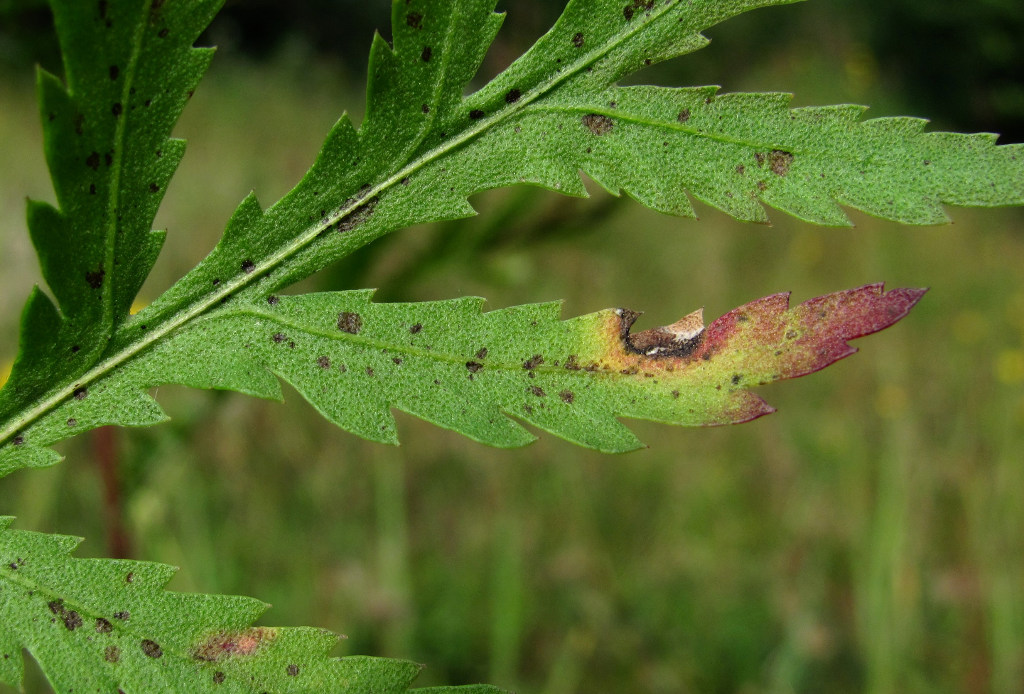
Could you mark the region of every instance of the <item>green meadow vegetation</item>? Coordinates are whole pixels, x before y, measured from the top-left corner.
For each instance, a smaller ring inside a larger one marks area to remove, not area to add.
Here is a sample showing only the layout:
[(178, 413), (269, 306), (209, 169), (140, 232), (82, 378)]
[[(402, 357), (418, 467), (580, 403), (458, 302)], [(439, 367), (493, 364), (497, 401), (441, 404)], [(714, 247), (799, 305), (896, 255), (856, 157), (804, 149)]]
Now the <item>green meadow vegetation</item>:
[[(60, 444), (62, 465), (15, 473), (0, 486), (0, 513), (17, 516), (19, 528), (87, 537), (76, 556), (127, 556), (182, 566), (169, 588), (180, 591), (253, 595), (274, 605), (263, 621), (279, 626), (319, 625), (347, 635), (338, 652), (408, 658), (427, 664), (418, 686), (483, 682), (537, 694), (727, 692), (1020, 693), (1024, 674), (1024, 215), (1018, 210), (950, 210), (952, 226), (910, 228), (852, 212), (853, 229), (816, 228), (775, 212), (772, 226), (745, 224), (698, 204), (699, 221), (663, 216), (589, 185), (593, 198), (582, 201), (523, 187), (475, 196), (478, 217), (401, 230), (302, 283), (300, 290), (378, 287), (378, 301), (418, 301), (479, 294), (494, 308), (563, 297), (565, 317), (617, 305), (645, 311), (642, 328), (665, 324), (702, 305), (709, 320), (759, 296), (791, 289), (794, 301), (879, 280), (891, 287), (931, 287), (922, 303), (897, 327), (854, 344), (864, 352), (810, 378), (759, 390), (780, 412), (742, 426), (692, 430), (631, 421), (647, 449), (617, 457), (584, 450), (546, 434), (527, 448), (496, 451), (398, 412), (400, 448), (362, 441), (323, 420), (289, 387), (285, 404), (163, 385), (158, 397), (173, 421), (147, 430), (97, 430)], [(155, 224), (169, 230), (166, 246), (139, 299), (152, 300), (213, 248), (237, 203), (250, 189), (272, 202), (302, 177), (339, 112), (357, 110), (364, 89), (355, 73), (294, 49), (259, 63), (219, 54), (174, 132), (190, 144)], [(30, 74), (0, 74), (0, 254), (0, 369), (15, 357), (18, 312), (27, 287), (40, 279), (25, 231), (24, 198), (50, 195)], [(732, 78), (723, 91), (787, 89), (802, 103), (868, 102), (877, 116), (904, 113), (899, 94), (885, 93), (857, 50), (819, 58), (806, 43)], [(26, 690), (48, 691), (40, 673), (32, 671)], [(802, 7), (758, 11), (759, 20)]]

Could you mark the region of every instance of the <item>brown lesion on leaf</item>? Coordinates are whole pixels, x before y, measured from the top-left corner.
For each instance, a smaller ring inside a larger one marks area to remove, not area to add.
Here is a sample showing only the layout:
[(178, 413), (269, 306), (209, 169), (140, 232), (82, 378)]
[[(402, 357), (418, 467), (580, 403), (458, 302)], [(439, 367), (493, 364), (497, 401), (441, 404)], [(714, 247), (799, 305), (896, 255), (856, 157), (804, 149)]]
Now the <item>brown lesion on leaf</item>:
[(338, 330), (354, 335), (359, 333), (362, 328), (363, 322), (359, 313), (355, 312), (344, 311), (339, 313), (337, 325)]
[(49, 610), (61, 620), (69, 631), (74, 631), (83, 625), (83, 620), (80, 614), (74, 610), (70, 610), (65, 607), (62, 598), (48, 603)]
[(219, 631), (207, 636), (190, 650), (193, 659), (208, 662), (219, 662), (234, 656), (253, 656), (267, 643), (274, 640), (277, 635), (277, 629), (265, 627), (253, 627), (244, 630), (224, 631)]
[(542, 355), (536, 354), (527, 360), (522, 363), (523, 369), (530, 370), (534, 370), (539, 366), (544, 363), (544, 359)]
[(769, 167), (772, 172), (779, 176), (785, 176), (789, 171), (794, 160), (794, 156), (791, 152), (775, 149), (769, 153), (768, 158)]
[(703, 317), (703, 309), (696, 310), (672, 324), (646, 330), (633, 334), (629, 332), (640, 314), (629, 309), (617, 309), (615, 313), (619, 316), (620, 326), (620, 336), (626, 351), (652, 358), (674, 357), (688, 357), (701, 345), (705, 333)]
[(614, 121), (610, 118), (604, 115), (592, 113), (583, 116), (581, 122), (590, 132), (596, 136), (603, 136), (612, 130), (614, 126)]

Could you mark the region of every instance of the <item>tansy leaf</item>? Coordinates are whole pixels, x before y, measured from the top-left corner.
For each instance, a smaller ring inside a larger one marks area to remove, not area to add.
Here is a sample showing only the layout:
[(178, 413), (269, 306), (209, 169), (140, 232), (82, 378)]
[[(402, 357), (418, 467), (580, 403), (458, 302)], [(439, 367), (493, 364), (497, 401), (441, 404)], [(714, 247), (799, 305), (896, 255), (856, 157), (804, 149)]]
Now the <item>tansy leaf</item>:
[[(711, 425), (744, 422), (774, 411), (748, 388), (810, 373), (854, 352), (846, 341), (881, 330), (904, 317), (925, 291), (901, 288), (885, 293), (879, 284), (816, 298), (789, 309), (787, 293), (767, 297), (727, 313), (705, 329), (699, 311), (670, 326), (631, 333), (636, 311), (612, 309), (562, 321), (559, 302), (519, 306), (483, 313), (481, 298), (402, 304), (375, 304), (369, 291), (323, 293), (231, 304), (197, 320), (130, 364), (63, 404), (20, 437), (15, 448), (45, 447), (68, 432), (115, 422), (146, 423), (145, 417), (160, 418), (160, 409), (144, 390), (165, 383), (236, 390), (267, 398), (282, 397), (276, 376), (289, 382), (327, 418), (363, 438), (397, 444), (393, 407), (491, 445), (509, 447), (527, 444), (535, 438), (514, 420), (526, 422), (578, 444), (610, 452), (633, 450), (642, 444), (615, 418), (630, 417), (684, 425)], [(0, 471), (12, 464), (0, 457)]]
[[(339, 637), (321, 629), (252, 626), (268, 605), (247, 597), (174, 593), (163, 589), (176, 570), (166, 565), (126, 560), (78, 559), (67, 556), (79, 542), (77, 538), (11, 530), (12, 518), (0, 518), (0, 682), (20, 687), (23, 675), (22, 648), (32, 654), (57, 691), (212, 692), (292, 692), (362, 694), (368, 693), (395, 694), (406, 693), (422, 666), (405, 661), (357, 656), (329, 657)], [(478, 686), (411, 690), (436, 694), (500, 694), (497, 688)]]
[[(57, 457), (44, 445), (99, 423), (142, 425), (161, 421), (161, 411), (126, 374), (144, 374), (167, 341), (179, 345), (226, 305), (257, 306), (273, 293), (385, 233), (406, 225), (472, 214), (467, 196), (492, 187), (528, 182), (582, 196), (581, 169), (614, 193), (624, 191), (651, 208), (690, 215), (688, 192), (745, 219), (764, 219), (761, 201), (821, 223), (846, 223), (839, 202), (908, 222), (934, 222), (942, 217), (941, 203), (992, 205), (1024, 202), (1024, 162), (1019, 145), (995, 147), (992, 136), (922, 133), (923, 121), (903, 119), (861, 120), (862, 108), (849, 106), (788, 110), (786, 95), (716, 95), (713, 88), (616, 87), (616, 80), (647, 65), (700, 48), (706, 43), (699, 31), (740, 12), (786, 0), (752, 0), (672, 2), (585, 0), (571, 1), (555, 26), (527, 53), (477, 93), (462, 95), (501, 23), (492, 0), (403, 0), (392, 3), (392, 45), (377, 37), (371, 53), (366, 120), (358, 131), (344, 115), (331, 132), (315, 163), (295, 189), (266, 211), (251, 194), (237, 209), (217, 247), (196, 268), (136, 317), (123, 321), (127, 302), (141, 280), (119, 267), (122, 228), (147, 229), (152, 210), (130, 194), (110, 196), (104, 213), (67, 205), (75, 234), (104, 222), (111, 231), (92, 244), (107, 258), (101, 290), (115, 292), (106, 320), (68, 306), (63, 316), (36, 290), (24, 313), (21, 352), (10, 381), (0, 392), (0, 458), (5, 469), (53, 463)], [(161, 41), (194, 34), (210, 8), (127, 1), (104, 3), (115, 27), (134, 22), (135, 64), (146, 66), (150, 49), (171, 67), (170, 74), (196, 76), (196, 57)], [(277, 395), (277, 385), (264, 369), (234, 367), (239, 357), (211, 367), (232, 377), (192, 378), (188, 368), (172, 361), (161, 366), (161, 380), (231, 388), (268, 397)], [(145, 95), (171, 91), (180, 107), (182, 88), (166, 86), (161, 73), (139, 69), (120, 114), (107, 115), (130, 125), (127, 115), (148, 108)], [(67, 45), (108, 41), (106, 23), (57, 22)], [(81, 97), (97, 113), (109, 107), (106, 83)], [(156, 166), (159, 142), (145, 123), (147, 139), (139, 160)], [(72, 139), (74, 118), (55, 118), (54, 132)], [(94, 403), (82, 417), (53, 414), (74, 411), (91, 392)], [(68, 0), (54, 0), (58, 13), (87, 12)], [(353, 429), (376, 438), (391, 439), (387, 423), (375, 435), (354, 424)], [(140, 250), (120, 260), (123, 266), (150, 256)], [(177, 113), (170, 109), (158, 124), (166, 130)], [(152, 178), (143, 168), (124, 185)], [(69, 51), (68, 62), (86, 62), (81, 52)], [(130, 233), (127, 248), (142, 248)], [(230, 345), (207, 345), (208, 349), (227, 351)], [(277, 371), (300, 371), (298, 362)], [(45, 436), (37, 425), (48, 417)]]

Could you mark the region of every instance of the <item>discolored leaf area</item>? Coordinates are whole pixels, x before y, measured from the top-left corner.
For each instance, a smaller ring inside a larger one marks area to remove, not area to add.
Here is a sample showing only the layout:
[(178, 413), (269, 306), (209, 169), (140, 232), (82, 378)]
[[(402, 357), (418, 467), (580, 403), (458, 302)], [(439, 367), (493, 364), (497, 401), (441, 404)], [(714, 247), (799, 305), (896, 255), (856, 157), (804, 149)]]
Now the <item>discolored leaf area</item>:
[(13, 518), (0, 517), (0, 670), (0, 682), (18, 687), (23, 675), (22, 648), (32, 654), (57, 691), (263, 692), (356, 693), (374, 692), (399, 694), (406, 691), (463, 694), (500, 694), (494, 687), (450, 687), (408, 690), (422, 666), (405, 661), (357, 656), (336, 658), (328, 657), (339, 637), (321, 629), (256, 627), (251, 624), (268, 606), (246, 597), (173, 593), (163, 589), (176, 570), (166, 565), (126, 560), (78, 559), (69, 556), (79, 539), (10, 529)]

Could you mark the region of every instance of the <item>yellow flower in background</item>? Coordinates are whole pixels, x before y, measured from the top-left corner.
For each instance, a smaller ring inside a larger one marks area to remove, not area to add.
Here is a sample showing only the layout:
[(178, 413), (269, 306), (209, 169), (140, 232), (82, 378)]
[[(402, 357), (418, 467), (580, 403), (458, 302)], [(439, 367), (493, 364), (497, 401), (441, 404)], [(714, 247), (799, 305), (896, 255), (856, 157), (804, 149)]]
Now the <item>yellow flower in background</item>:
[(995, 363), (995, 375), (999, 382), (1009, 385), (1015, 385), (1024, 383), (1024, 349), (1006, 349), (999, 353)]

